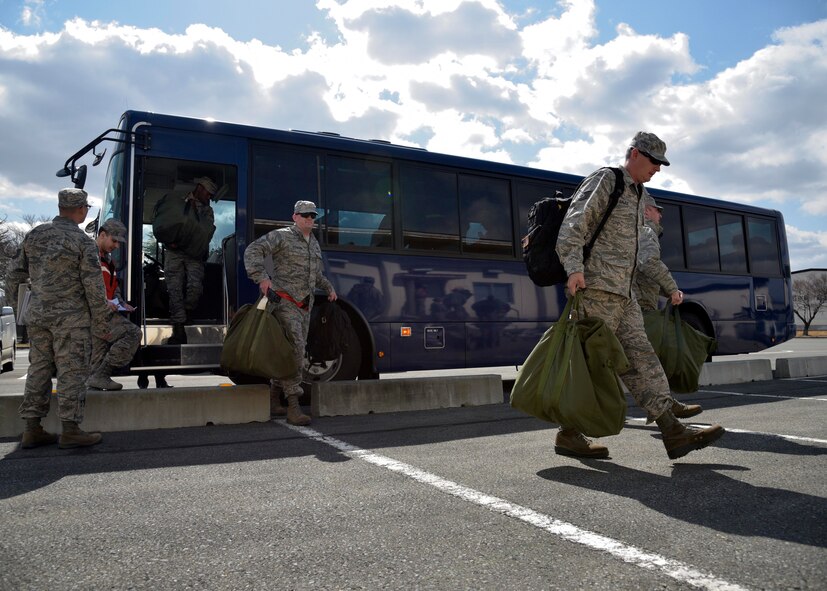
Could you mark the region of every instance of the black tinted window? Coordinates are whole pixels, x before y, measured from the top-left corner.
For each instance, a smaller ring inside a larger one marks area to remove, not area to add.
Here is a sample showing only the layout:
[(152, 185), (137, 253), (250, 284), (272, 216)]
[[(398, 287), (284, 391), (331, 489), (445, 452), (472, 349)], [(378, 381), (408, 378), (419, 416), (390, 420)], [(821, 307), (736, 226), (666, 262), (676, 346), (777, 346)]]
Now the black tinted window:
[(661, 260), (670, 270), (675, 269), (683, 269), (686, 265), (684, 258), (683, 233), (681, 218), (681, 209), (679, 206), (666, 203), (660, 203), (663, 208), (661, 225), (663, 230), (660, 240), (661, 250)]
[(457, 178), (455, 174), (417, 167), (404, 166), (400, 168), (400, 185), (402, 205), (402, 235), (404, 248), (459, 252), (459, 213), (457, 193)]
[(749, 217), (748, 222), (749, 250), (751, 272), (755, 275), (761, 275), (776, 276), (780, 275), (780, 256), (778, 248), (778, 240), (775, 221)]
[(328, 244), (364, 246), (378, 246), (391, 247), (392, 214), (391, 165), (386, 162), (354, 158), (348, 158), (329, 156), (326, 161), (325, 176), (325, 214), (320, 221), (326, 232)]
[(747, 266), (745, 240), (742, 216), (732, 214), (718, 213), (717, 218), (721, 271), (736, 273), (747, 273)]
[(279, 222), (278, 226), (292, 224), (292, 215), (295, 202), (299, 200), (309, 200), (319, 204), (318, 185), (318, 165), (317, 156), (313, 153), (273, 147), (258, 146), (254, 148), (252, 189), (253, 199), (253, 217), (258, 221)]
[(687, 239), (687, 261), (689, 269), (719, 271), (718, 245), (714, 212), (694, 207), (686, 207), (684, 211), (685, 215), (685, 224)]
[(472, 252), (507, 255), (513, 255), (513, 237), (512, 212), (510, 202), (509, 182), (501, 179), (460, 175), (459, 186), (461, 209), (460, 219), (462, 232), (462, 247), (464, 252)]

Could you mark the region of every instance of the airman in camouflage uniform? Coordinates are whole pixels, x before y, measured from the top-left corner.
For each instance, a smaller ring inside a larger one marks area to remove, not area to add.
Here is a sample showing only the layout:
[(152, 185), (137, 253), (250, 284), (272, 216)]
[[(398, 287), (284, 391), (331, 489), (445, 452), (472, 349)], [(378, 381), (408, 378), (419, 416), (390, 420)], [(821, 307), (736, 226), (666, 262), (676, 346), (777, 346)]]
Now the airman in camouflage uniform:
[(140, 343), (142, 334), (140, 329), (119, 312), (132, 312), (136, 309), (123, 299), (111, 254), (126, 240), (127, 230), (123, 223), (115, 219), (108, 219), (100, 227), (96, 241), (99, 250), (100, 264), (108, 304), (113, 313), (110, 319), (110, 341), (93, 336), (91, 374), (87, 381), (87, 387), (103, 390), (122, 390), (122, 384), (111, 379), (113, 371), (130, 363)]
[[(192, 311), (197, 307), (203, 292), (205, 265), (209, 252), (205, 251), (196, 255), (184, 251), (183, 245), (173, 244), (165, 244), (165, 256), (164, 273), (169, 299), (170, 318), (173, 325), (173, 333), (166, 344), (185, 344), (187, 340), (184, 324), (189, 322)], [(190, 201), (196, 209), (200, 225), (211, 239), (215, 231), (214, 213), (209, 201), (216, 195), (218, 190), (217, 184), (208, 177), (200, 177), (193, 180), (197, 184), (194, 190), (186, 195), (173, 193), (164, 196), (164, 199), (181, 199), (185, 202)]]
[[(662, 232), (660, 221), (662, 217), (662, 209), (650, 195), (646, 194), (644, 198), (644, 225), (641, 229), (638, 257), (638, 264), (633, 285), (633, 291), (643, 312), (656, 311), (660, 294), (667, 297), (674, 306), (680, 305), (683, 301), (683, 294), (679, 289), (667, 266), (662, 262), (659, 237)], [(678, 418), (687, 418), (701, 414), (702, 406), (695, 404), (688, 405), (673, 399), (671, 411)]]
[[(294, 345), (294, 354), (298, 369), (295, 375), (279, 382), (288, 402), (286, 413), (288, 423), (298, 425), (310, 424), (310, 418), (301, 412), (298, 399), (302, 392), (301, 386), (305, 357), (305, 350), (313, 301), (314, 290), (319, 287), (327, 292), (329, 301), (337, 300), (337, 295), (331, 283), (323, 274), (323, 265), (320, 246), (312, 232), (317, 211), (315, 204), (309, 201), (297, 201), (294, 207), (293, 220), (295, 225), (272, 231), (256, 240), (247, 247), (244, 256), (245, 267), (249, 278), (259, 285), (260, 291), (265, 296), (271, 288), (280, 298), (275, 304), (274, 312)], [(274, 380), (271, 384), (271, 403), (278, 401), (277, 385)], [(271, 255), (273, 263), (273, 276), (268, 275), (264, 260)], [(271, 405), (274, 414), (285, 414), (278, 406)]]
[[(107, 305), (96, 244), (78, 226), (88, 213), (87, 193), (80, 189), (71, 188), (59, 191), (59, 215), (50, 222), (36, 226), (26, 236), (9, 269), (7, 283), (10, 293), (16, 293), (21, 282), (31, 278), (31, 301), (26, 318), (30, 343), (30, 363), (23, 400), (18, 413), (27, 422), (22, 439), (22, 447), (29, 448), (58, 442), (61, 449), (93, 445), (101, 441), (100, 433), (87, 433), (78, 428), (83, 418), (91, 349), (91, 333), (108, 340), (108, 322), (111, 312)], [(57, 393), (62, 431), (60, 438), (43, 430), (39, 422), (49, 411), (53, 375), (57, 374)]]
[[(644, 331), (642, 313), (632, 291), (632, 285), (637, 264), (639, 237), (643, 222), (644, 199), (648, 194), (643, 186), (664, 165), (670, 165), (665, 156), (666, 144), (653, 134), (640, 131), (631, 141), (622, 170), (625, 188), (588, 258), (584, 261), (583, 250), (607, 208), (615, 177), (611, 170), (601, 169), (587, 178), (575, 195), (560, 230), (556, 249), (568, 276), (567, 287), (570, 294), (583, 289), (581, 313), (602, 318), (618, 338), (632, 366), (623, 377), (637, 403), (656, 421), (661, 431), (668, 456), (674, 459), (706, 446), (724, 434), (719, 424), (702, 430), (680, 424), (671, 412), (672, 399), (665, 374)], [(608, 457), (608, 449), (587, 439), (574, 429), (562, 424), (555, 443), (555, 451), (559, 454), (581, 457)]]

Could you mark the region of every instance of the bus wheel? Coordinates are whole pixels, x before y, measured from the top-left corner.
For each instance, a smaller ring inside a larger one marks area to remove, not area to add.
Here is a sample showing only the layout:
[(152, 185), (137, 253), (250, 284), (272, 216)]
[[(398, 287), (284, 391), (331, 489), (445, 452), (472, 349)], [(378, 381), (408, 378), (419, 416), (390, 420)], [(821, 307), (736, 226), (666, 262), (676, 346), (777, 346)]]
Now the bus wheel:
[(323, 362), (311, 363), (305, 371), (304, 380), (310, 383), (331, 381), (352, 380), (358, 377), (362, 359), (361, 343), (355, 331), (351, 329), (347, 334), (346, 340), (347, 344), (346, 348), (337, 358)]

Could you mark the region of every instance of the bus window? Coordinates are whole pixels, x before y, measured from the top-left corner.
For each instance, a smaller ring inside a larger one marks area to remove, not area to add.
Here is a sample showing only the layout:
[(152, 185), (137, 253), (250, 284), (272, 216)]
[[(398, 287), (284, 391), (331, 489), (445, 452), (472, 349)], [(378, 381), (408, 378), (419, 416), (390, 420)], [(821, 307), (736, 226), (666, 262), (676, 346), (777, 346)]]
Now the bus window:
[(728, 213), (717, 213), (717, 221), (721, 266), (721, 271), (736, 273), (747, 273), (747, 266), (746, 251), (742, 216)]
[(457, 183), (455, 174), (417, 167), (400, 166), (400, 185), (402, 204), (402, 228), (404, 248), (439, 251), (459, 252), (459, 229)]
[(392, 210), (391, 165), (386, 162), (364, 159), (329, 156), (326, 161), (325, 176), (325, 215), (322, 222), (326, 231), (327, 245), (374, 246), (392, 247)]
[(709, 270), (716, 271), (720, 270), (718, 247), (718, 243), (716, 234), (715, 215), (713, 211), (694, 207), (686, 207), (685, 224), (687, 239), (687, 267), (694, 270)]
[(681, 220), (681, 210), (679, 206), (674, 205), (667, 203), (658, 203), (663, 207), (661, 224), (663, 232), (660, 238), (661, 250), (661, 258), (663, 262), (670, 270), (687, 268), (684, 256), (683, 230)]
[(292, 224), (292, 215), (295, 202), (301, 200), (308, 200), (319, 204), (318, 159), (315, 153), (269, 146), (253, 146), (253, 167), (252, 184), (254, 228), (254, 239), (269, 231)]
[(750, 258), (750, 270), (753, 275), (777, 276), (781, 275), (779, 262), (780, 258), (778, 246), (778, 239), (774, 220), (748, 217), (749, 254)]
[(513, 230), (510, 200), (509, 184), (506, 180), (466, 175), (459, 175), (460, 210), (460, 226), (463, 230), (462, 241), (462, 252), (505, 255), (509, 256), (513, 255)]

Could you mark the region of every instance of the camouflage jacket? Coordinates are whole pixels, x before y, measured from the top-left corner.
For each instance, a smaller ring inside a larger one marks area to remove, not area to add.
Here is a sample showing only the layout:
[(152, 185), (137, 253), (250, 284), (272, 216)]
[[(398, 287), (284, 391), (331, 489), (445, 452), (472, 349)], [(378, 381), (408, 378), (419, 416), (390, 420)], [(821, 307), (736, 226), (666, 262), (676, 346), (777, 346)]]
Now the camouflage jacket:
[(31, 297), (26, 320), (27, 324), (58, 329), (67, 329), (92, 326), (93, 334), (103, 335), (108, 332), (108, 321), (112, 313), (107, 305), (97, 246), (94, 240), (88, 236), (71, 220), (58, 216), (50, 222), (36, 226), (25, 237), (17, 254), (10, 264), (7, 279), (8, 293), (16, 294), (21, 283), (31, 278)]
[[(248, 277), (257, 284), (269, 277), (275, 291), (283, 291), (299, 302), (312, 293), (317, 286), (330, 294), (334, 287), (323, 274), (323, 265), (320, 246), (313, 233), (307, 241), (296, 225), (272, 231), (252, 242), (246, 249), (244, 255), (244, 262)], [(267, 271), (264, 260), (268, 255), (272, 257), (273, 267), (272, 277)]]
[(661, 260), (661, 249), (658, 237), (661, 231), (660, 227), (655, 221), (646, 220), (645, 225), (641, 231), (638, 258), (638, 265), (633, 288), (637, 299), (641, 307), (645, 310), (656, 310), (658, 306), (658, 299), (659, 295), (669, 296), (678, 289), (677, 285), (667, 267)]
[(578, 271), (584, 273), (587, 288), (600, 290), (631, 298), (633, 280), (637, 259), (639, 231), (643, 224), (643, 196), (647, 193), (643, 185), (636, 185), (626, 169), (620, 166), (626, 186), (616, 206), (596, 241), (590, 256), (584, 263), (583, 256), (583, 246), (587, 244), (608, 206), (610, 196), (614, 188), (615, 174), (611, 169), (600, 169), (586, 178), (575, 195), (561, 226), (556, 246), (556, 250), (568, 276)]

